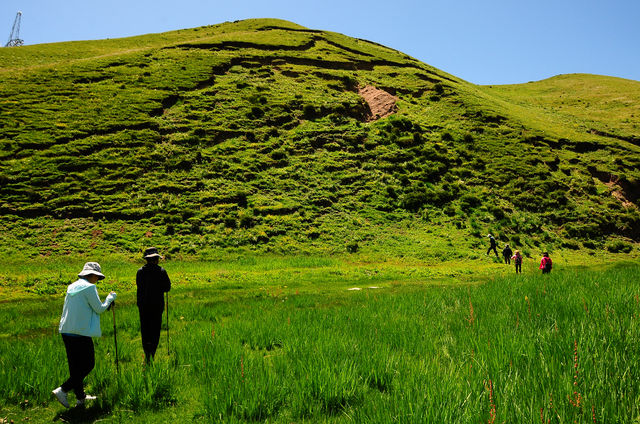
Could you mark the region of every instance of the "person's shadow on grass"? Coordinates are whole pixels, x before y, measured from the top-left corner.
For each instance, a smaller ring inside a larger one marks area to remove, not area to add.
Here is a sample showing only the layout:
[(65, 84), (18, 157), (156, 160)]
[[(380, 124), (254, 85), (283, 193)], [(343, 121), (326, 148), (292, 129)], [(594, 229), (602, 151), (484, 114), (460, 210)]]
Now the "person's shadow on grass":
[(59, 421), (76, 424), (88, 423), (92, 423), (103, 417), (104, 417), (110, 414), (110, 409), (96, 405), (89, 407), (78, 406), (73, 408), (64, 410), (56, 414), (53, 420), (54, 422)]

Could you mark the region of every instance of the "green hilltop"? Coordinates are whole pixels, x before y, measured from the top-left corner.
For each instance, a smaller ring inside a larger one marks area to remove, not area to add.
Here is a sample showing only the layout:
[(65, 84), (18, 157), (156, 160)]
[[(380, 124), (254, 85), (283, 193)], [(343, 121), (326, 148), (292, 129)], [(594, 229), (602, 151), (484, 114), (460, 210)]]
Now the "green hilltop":
[(90, 252), (117, 252), (136, 255), (146, 245), (157, 245), (174, 257), (214, 255), (222, 251), (321, 253), (363, 252), (372, 255), (427, 259), (480, 257), (488, 232), (532, 254), (547, 249), (630, 252), (640, 240), (640, 82), (596, 75), (565, 75), (522, 85), (476, 86), (385, 46), (335, 33), (309, 29), (282, 20), (256, 19), (122, 39), (58, 43), (0, 49), (0, 252), (3, 256), (80, 255)]

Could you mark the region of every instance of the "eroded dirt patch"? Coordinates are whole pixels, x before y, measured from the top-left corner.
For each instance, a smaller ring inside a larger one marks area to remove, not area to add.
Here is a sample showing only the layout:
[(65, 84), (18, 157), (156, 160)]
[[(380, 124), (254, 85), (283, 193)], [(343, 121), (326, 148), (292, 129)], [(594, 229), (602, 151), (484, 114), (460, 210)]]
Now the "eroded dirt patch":
[(397, 111), (397, 107), (396, 103), (398, 98), (389, 93), (370, 85), (358, 88), (358, 94), (365, 100), (369, 107), (370, 111), (370, 115), (366, 121), (374, 121), (391, 115)]
[(636, 205), (628, 198), (630, 197), (619, 183), (616, 178), (612, 177), (608, 183), (604, 184), (611, 189), (612, 196), (619, 200), (625, 208), (636, 208)]
[(610, 189), (611, 195), (617, 199), (626, 208), (637, 208), (637, 203), (640, 198), (640, 184), (634, 181), (633, 182), (610, 173), (598, 170), (594, 167), (588, 167), (588, 170), (594, 178), (598, 179)]

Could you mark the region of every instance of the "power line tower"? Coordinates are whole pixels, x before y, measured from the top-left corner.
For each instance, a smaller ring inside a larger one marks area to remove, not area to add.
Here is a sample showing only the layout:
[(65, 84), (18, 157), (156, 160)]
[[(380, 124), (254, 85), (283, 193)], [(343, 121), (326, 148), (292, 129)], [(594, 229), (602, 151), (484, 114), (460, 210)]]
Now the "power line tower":
[(24, 42), (19, 37), (20, 28), (22, 12), (18, 11), (15, 18), (9, 40), (5, 46), (5, 47), (22, 46)]

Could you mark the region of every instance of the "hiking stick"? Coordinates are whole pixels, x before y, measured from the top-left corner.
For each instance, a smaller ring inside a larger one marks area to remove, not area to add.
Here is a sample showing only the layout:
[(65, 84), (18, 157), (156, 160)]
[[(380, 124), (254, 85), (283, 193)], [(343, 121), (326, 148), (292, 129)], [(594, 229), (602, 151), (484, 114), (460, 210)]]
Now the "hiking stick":
[(115, 305), (115, 301), (113, 301), (111, 305), (113, 316), (114, 339), (115, 351), (115, 359), (117, 372), (119, 375), (119, 368), (117, 340), (117, 331), (116, 322)]
[(166, 317), (167, 337), (167, 355), (169, 355), (170, 354), (169, 349), (169, 307), (168, 292), (165, 292), (166, 298)]

